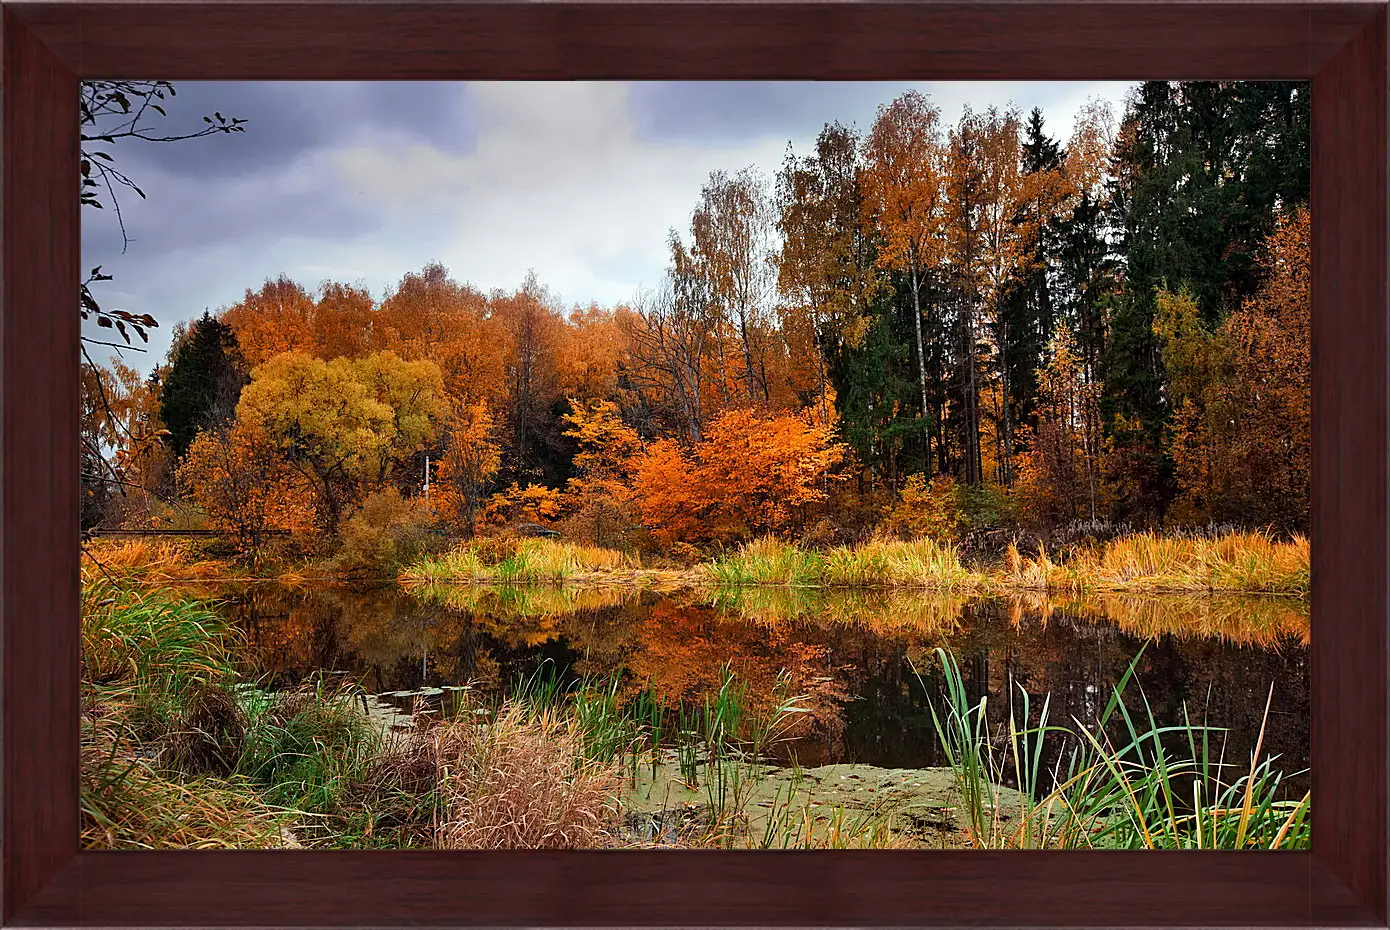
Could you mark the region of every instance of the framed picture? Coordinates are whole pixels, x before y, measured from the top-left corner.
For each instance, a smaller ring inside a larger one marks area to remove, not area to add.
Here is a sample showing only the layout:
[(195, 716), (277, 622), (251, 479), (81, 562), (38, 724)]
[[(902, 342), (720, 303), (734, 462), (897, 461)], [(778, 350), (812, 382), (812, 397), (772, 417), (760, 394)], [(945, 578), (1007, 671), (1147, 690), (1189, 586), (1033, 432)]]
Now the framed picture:
[(1387, 7), (1383, 4), (300, 4), (7, 3), (3, 11), (3, 261), (0, 265), (2, 920), (21, 925), (431, 926), (1385, 925), (1387, 921)]

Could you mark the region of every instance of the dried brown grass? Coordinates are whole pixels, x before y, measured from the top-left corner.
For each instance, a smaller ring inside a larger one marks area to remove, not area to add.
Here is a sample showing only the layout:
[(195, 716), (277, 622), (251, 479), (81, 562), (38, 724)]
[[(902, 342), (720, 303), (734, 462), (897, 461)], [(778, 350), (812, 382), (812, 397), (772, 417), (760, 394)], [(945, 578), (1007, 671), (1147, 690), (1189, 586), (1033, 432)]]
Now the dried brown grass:
[(159, 770), (139, 752), (122, 722), (123, 709), (118, 702), (101, 701), (85, 696), (81, 759), (81, 842), (84, 849), (210, 849), (279, 848), (296, 844), (287, 830), (286, 814), (266, 804), (244, 779), (208, 777), (175, 780)]
[(593, 762), (586, 757), (583, 736), (574, 719), (548, 710), (533, 712), (518, 704), (507, 704), (489, 722), (480, 723), (465, 719), (446, 721), (412, 737), (435, 763), (439, 806), (435, 845), (448, 849), (561, 849), (590, 848), (606, 845), (618, 823), (617, 799), (623, 780), (615, 766)]
[(81, 562), (81, 577), (84, 585), (100, 581), (114, 582), (136, 580), (149, 584), (164, 584), (176, 582), (225, 579), (230, 575), (228, 563), (220, 560), (200, 558), (188, 542), (138, 538), (123, 540), (92, 540), (84, 545)]

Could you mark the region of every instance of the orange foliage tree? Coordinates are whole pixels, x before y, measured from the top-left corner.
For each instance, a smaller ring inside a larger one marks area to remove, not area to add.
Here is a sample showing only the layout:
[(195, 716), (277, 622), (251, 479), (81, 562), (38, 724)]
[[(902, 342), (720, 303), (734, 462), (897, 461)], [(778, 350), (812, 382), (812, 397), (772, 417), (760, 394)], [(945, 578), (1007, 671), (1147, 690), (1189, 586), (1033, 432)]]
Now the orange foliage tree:
[(865, 144), (866, 166), (864, 173), (864, 223), (882, 237), (877, 260), (881, 267), (909, 271), (913, 306), (916, 354), (925, 454), (931, 443), (932, 425), (926, 420), (929, 412), (927, 363), (924, 345), (922, 291), (925, 277), (942, 261), (947, 200), (946, 155), (940, 132), (940, 110), (918, 91), (909, 91), (885, 106), (881, 106)]
[(572, 309), (568, 317), (565, 336), (558, 349), (558, 375), (561, 389), (573, 401), (593, 402), (612, 397), (618, 392), (619, 363), (626, 353), (627, 338), (617, 309), (609, 310), (592, 303), (589, 307)]
[(504, 378), (503, 335), (500, 323), (492, 317), (487, 300), (480, 292), (451, 280), (445, 267), (431, 262), (418, 273), (405, 274), (394, 291), (382, 303), (376, 317), (384, 348), (397, 352), (404, 359), (430, 359), (440, 366), (446, 390), (457, 403), (467, 406), (486, 400), (491, 412), (499, 409), (505, 395)]
[(634, 522), (631, 512), (632, 463), (643, 448), (638, 432), (624, 422), (616, 405), (608, 400), (585, 404), (571, 400), (572, 410), (564, 417), (570, 427), (564, 435), (575, 440), (579, 448), (573, 460), (579, 475), (570, 479), (567, 488), (578, 525), (594, 544), (609, 545), (620, 541)]
[(195, 438), (177, 472), (178, 483), (207, 516), (214, 527), (231, 533), (242, 547), (254, 551), (261, 547), (268, 529), (298, 530), (309, 527), (314, 513), (313, 492), (301, 474), (282, 457), (272, 436), (256, 424), (238, 423), (228, 429), (202, 432)]
[(440, 460), (436, 478), (441, 490), (439, 509), (465, 526), (468, 535), (473, 536), (477, 514), (488, 486), (500, 467), (501, 450), (497, 442), (494, 420), (485, 402), (479, 401), (456, 409), (447, 426), (448, 439), (444, 455)]
[(561, 491), (536, 484), (520, 485), (516, 482), (489, 498), (484, 509), (484, 515), (489, 522), (499, 526), (518, 521), (545, 525), (559, 518), (564, 511), (564, 499)]
[(1083, 363), (1071, 333), (1060, 324), (1047, 348), (1047, 363), (1037, 374), (1039, 391), (1037, 426), (1031, 437), (1020, 431), (1029, 448), (1020, 461), (1014, 496), (1022, 512), (1042, 526), (1053, 526), (1081, 517), (1096, 518), (1100, 492), (1101, 421), (1099, 409), (1099, 386), (1085, 381)]
[(1172, 453), (1181, 493), (1170, 519), (1258, 522), (1289, 528), (1307, 526), (1309, 507), (1310, 431), (1310, 342), (1309, 213), (1302, 207), (1280, 220), (1268, 240), (1261, 266), (1265, 279), (1259, 290), (1212, 333), (1203, 326), (1195, 302), (1185, 294), (1161, 294), (1154, 332), (1163, 340), (1163, 354), (1177, 408), (1172, 420)]
[(260, 290), (255, 292), (248, 288), (242, 301), (222, 312), (218, 317), (235, 331), (239, 347), (248, 365), (257, 366), (282, 353), (295, 350), (311, 350), (314, 346), (313, 330), (315, 310), (314, 300), (304, 288), (282, 274), (276, 280), (267, 280)]
[(686, 450), (668, 439), (652, 443), (634, 463), (634, 489), (644, 523), (664, 542), (733, 541), (763, 533), (786, 531), (803, 522), (808, 506), (827, 499), (823, 479), (842, 460), (846, 447), (834, 439), (834, 428), (807, 415), (768, 414), (741, 409), (724, 412), (709, 423), (703, 440)]

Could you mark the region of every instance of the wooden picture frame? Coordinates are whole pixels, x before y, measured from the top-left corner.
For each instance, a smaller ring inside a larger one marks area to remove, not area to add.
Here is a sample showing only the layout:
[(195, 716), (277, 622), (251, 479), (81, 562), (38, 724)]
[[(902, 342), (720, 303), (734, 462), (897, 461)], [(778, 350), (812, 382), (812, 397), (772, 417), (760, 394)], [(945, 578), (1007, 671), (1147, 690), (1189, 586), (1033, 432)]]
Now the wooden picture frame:
[[(451, 3), (35, 2), (3, 3), (3, 243), (0, 374), (3, 433), (0, 653), (3, 657), (2, 916), (6, 924), (36, 926), (322, 926), (1112, 925), (1387, 926), (1387, 335), (1387, 6), (1383, 3), (886, 3), (827, 0), (741, 4), (610, 2)], [(652, 79), (1014, 79), (1312, 79), (1313, 362), (1312, 641), (1312, 852), (1263, 853), (867, 851), (863, 852), (78, 852), (78, 320), (79, 248), (77, 81), (85, 77), (195, 79)]]

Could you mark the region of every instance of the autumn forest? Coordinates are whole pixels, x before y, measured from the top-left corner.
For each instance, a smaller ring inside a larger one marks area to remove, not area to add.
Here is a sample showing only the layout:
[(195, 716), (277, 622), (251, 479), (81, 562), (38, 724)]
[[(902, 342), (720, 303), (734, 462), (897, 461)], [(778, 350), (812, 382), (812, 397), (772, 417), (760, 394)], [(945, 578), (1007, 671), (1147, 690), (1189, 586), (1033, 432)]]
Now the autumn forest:
[[(909, 90), (880, 106), (867, 127), (827, 122), (805, 152), (788, 147), (780, 171), (732, 164), (707, 176), (685, 222), (668, 232), (661, 278), (616, 304), (561, 302), (538, 267), (514, 288), (483, 292), (428, 255), (384, 294), (357, 283), (249, 280), (241, 300), (177, 325), (167, 357), (144, 370), (123, 353), (82, 367), (84, 603), (105, 625), (83, 627), (90, 660), (117, 673), (131, 640), (110, 640), (109, 630), (146, 610), (170, 617), (169, 629), (214, 622), (256, 642), (255, 671), (294, 678), (300, 697), (208, 698), (202, 672), (168, 672), (138, 713), (101, 689), (112, 728), (91, 745), (167, 743), (170, 769), (152, 773), (136, 803), (100, 783), (84, 824), (89, 845), (197, 844), (171, 825), (104, 825), (117, 803), (147, 805), (190, 777), (230, 778), (219, 816), (242, 825), (229, 845), (1307, 846), (1308, 797), (1295, 770), (1308, 732), (1275, 733), (1287, 759), (1258, 758), (1266, 722), (1235, 683), (1241, 770), (1192, 783), (1170, 773), (1155, 746), (1051, 745), (1039, 763), (1061, 766), (1065, 752), (1097, 782), (1043, 778), (1006, 762), (985, 731), (1027, 694), (1064, 691), (1070, 714), (1099, 716), (1096, 691), (1125, 687), (1127, 664), (1164, 705), (1145, 706), (1155, 734), (1199, 700), (1197, 678), (1178, 685), (1176, 668), (1238, 667), (1247, 652), (1307, 702), (1310, 416), (1309, 87), (1305, 82), (1149, 82), (1135, 85), (1119, 112), (1097, 97), (1066, 126), (1003, 101), (944, 112), (927, 92)], [(445, 817), (397, 808), (421, 757), (479, 758), (479, 739), (523, 765), (558, 771), (552, 795), (519, 799), (478, 771), (429, 803), (471, 798), (569, 812), (544, 835), (526, 835), (521, 813)], [(359, 676), (333, 694), (360, 694), (373, 726), (405, 734), (338, 773), (335, 761), (285, 763), (285, 732), (318, 706), (315, 728), (357, 711), (355, 703), (303, 704), (306, 683), (326, 670)], [(904, 815), (812, 793), (794, 818), (777, 795), (801, 791), (801, 770), (791, 744), (838, 778), (871, 757), (918, 802), (957, 812), (943, 827), (906, 829)], [(420, 699), (472, 707), (472, 689), (489, 693), (490, 726), (422, 724)], [(1063, 670), (1093, 660), (1079, 627), (1128, 638), (1087, 691)], [(1158, 800), (1182, 791), (1185, 810), (1242, 810), (1241, 826), (1208, 835)], [(402, 640), (374, 661), (324, 637), (352, 637), (357, 622)], [(1111, 811), (1137, 778), (1153, 787), (1154, 809), (1123, 825)], [(870, 749), (915, 714), (930, 750)], [(258, 616), (318, 617), (319, 633), (278, 633), (270, 646)], [(643, 807), (657, 784), (681, 784), (684, 805)], [(321, 836), (283, 811), (315, 809), (338, 826)], [(619, 624), (624, 646), (590, 646), (591, 624)], [(216, 579), (219, 605), (169, 586)], [(250, 675), (225, 643), (226, 675)], [(1060, 796), (1068, 816), (1040, 812)]]

